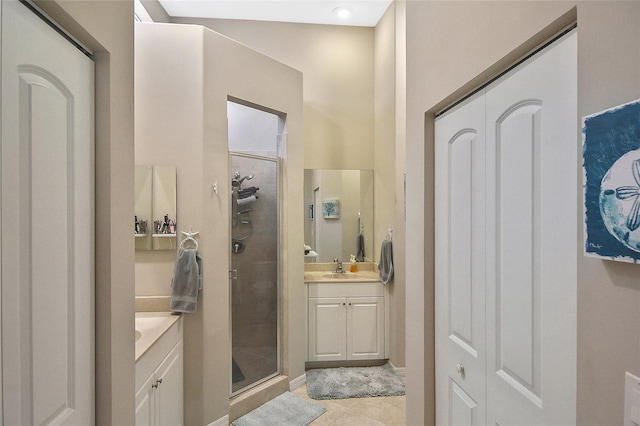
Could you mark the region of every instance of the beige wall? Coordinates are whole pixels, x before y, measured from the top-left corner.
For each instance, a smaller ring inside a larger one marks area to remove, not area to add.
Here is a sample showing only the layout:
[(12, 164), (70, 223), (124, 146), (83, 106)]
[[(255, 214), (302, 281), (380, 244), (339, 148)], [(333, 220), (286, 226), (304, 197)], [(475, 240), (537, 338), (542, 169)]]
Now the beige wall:
[(94, 51), (96, 64), (96, 250), (96, 425), (134, 424), (134, 344), (132, 337), (134, 310), (133, 297), (134, 269), (133, 258), (134, 244), (129, 225), (133, 211), (133, 3), (129, 1), (101, 1), (43, 0), (36, 3), (59, 22), (74, 36)]
[(172, 22), (200, 24), (210, 28), (302, 72), (304, 77), (304, 136), (305, 156), (304, 169), (374, 169), (374, 28), (249, 21), (184, 18), (172, 18)]
[[(640, 272), (638, 266), (578, 256), (578, 322), (577, 423), (582, 425), (593, 424), (622, 424), (624, 403), (624, 372), (628, 371), (640, 376)], [(582, 117), (616, 105), (640, 98), (640, 2), (579, 2), (578, 7), (578, 116)], [(579, 214), (576, 222), (580, 232), (583, 228), (583, 217)], [(578, 248), (584, 247), (580, 238)], [(579, 187), (580, 199), (582, 203), (582, 191)]]
[(372, 259), (377, 262), (381, 243), (387, 234), (389, 228), (393, 229), (394, 246), (393, 244), (394, 276), (393, 283), (389, 286), (390, 308), (390, 362), (397, 367), (405, 367), (405, 308), (404, 225), (404, 141), (398, 138), (397, 133), (403, 122), (397, 115), (402, 113), (403, 108), (396, 105), (397, 99), (403, 95), (403, 85), (397, 83), (397, 74), (403, 75), (402, 64), (398, 64), (398, 55), (396, 47), (396, 18), (395, 7), (391, 6), (379, 22), (375, 29), (375, 97), (374, 154), (375, 171), (374, 176), (375, 200), (375, 239)]
[(380, 244), (390, 227), (394, 230), (394, 247), (395, 279), (390, 289), (391, 301), (391, 360), (396, 367), (404, 367), (404, 143), (396, 143), (396, 92), (403, 89), (404, 80), (396, 84), (395, 64), (399, 61), (395, 53), (396, 31), (394, 8), (392, 6), (376, 28), (349, 27), (249, 21), (217, 20), (202, 20), (190, 18), (173, 18), (174, 22), (189, 22), (202, 24), (304, 72), (305, 168), (352, 169), (374, 169), (375, 215), (373, 246), (367, 249), (367, 257), (378, 261)]
[[(281, 228), (282, 254), (282, 373), (292, 379), (304, 375), (305, 348), (303, 267), (299, 250), (303, 245), (303, 217), (302, 75), (297, 71), (203, 27), (190, 25), (136, 24), (136, 162), (143, 164), (174, 164), (177, 172), (178, 218), (179, 230), (191, 228), (199, 233), (199, 250), (203, 259), (203, 290), (200, 295), (198, 311), (185, 317), (185, 424), (202, 425), (218, 420), (229, 413), (230, 350), (228, 269), (231, 244), (229, 238), (229, 194), (231, 190), (227, 138), (227, 102), (228, 96), (286, 114), (286, 152), (284, 162), (281, 220), (288, 225)], [(146, 291), (168, 295), (175, 253), (146, 252), (136, 257), (150, 263), (142, 268), (137, 264), (136, 279), (146, 282)], [(212, 194), (211, 185), (218, 182), (218, 194)], [(153, 279), (144, 276), (153, 272)]]
[(396, 88), (395, 19), (394, 9), (392, 6), (376, 28), (349, 27), (249, 21), (215, 20), (201, 20), (190, 18), (172, 18), (174, 22), (189, 22), (202, 24), (302, 71), (304, 76), (305, 168), (352, 169), (374, 169), (375, 208), (373, 245), (367, 249), (367, 256), (377, 262), (381, 243), (390, 227), (394, 230), (394, 254), (395, 274), (393, 285), (389, 287), (391, 303), (391, 361), (397, 367), (404, 367), (404, 239), (404, 143), (396, 144)]
[[(429, 2), (407, 1), (407, 191), (412, 195), (407, 204), (407, 228), (413, 230), (407, 237), (407, 424), (430, 424), (434, 423), (433, 329), (433, 113), (511, 62), (575, 17), (577, 4), (578, 38), (578, 109), (581, 117), (640, 97), (640, 26), (640, 2), (495, 2), (481, 1), (451, 2), (439, 1)], [(582, 257), (582, 212), (576, 212), (576, 223), (581, 237), (577, 242), (578, 258), (578, 320), (577, 423), (581, 425), (622, 424), (624, 370), (640, 374), (640, 288), (638, 281), (640, 270), (637, 266)], [(576, 123), (576, 149), (580, 150), (579, 123)], [(576, 171), (581, 179), (580, 164), (576, 164)], [(580, 184), (575, 190), (582, 196), (582, 188)]]

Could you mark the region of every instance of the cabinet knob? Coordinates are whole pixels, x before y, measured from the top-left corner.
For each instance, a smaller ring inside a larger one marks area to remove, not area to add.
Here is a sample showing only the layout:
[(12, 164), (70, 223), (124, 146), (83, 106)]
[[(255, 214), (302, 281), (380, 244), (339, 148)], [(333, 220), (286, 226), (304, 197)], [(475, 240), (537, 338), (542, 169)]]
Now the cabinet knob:
[(465, 372), (465, 368), (463, 364), (459, 363), (457, 363), (456, 369), (458, 373), (460, 373), (464, 378)]

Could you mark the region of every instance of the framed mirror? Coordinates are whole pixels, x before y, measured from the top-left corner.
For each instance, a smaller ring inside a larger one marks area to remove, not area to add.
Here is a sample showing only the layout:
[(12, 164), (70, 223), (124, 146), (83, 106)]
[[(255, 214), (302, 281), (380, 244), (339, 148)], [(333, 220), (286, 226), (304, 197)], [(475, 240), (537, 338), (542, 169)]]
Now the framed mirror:
[(324, 170), (306, 169), (304, 176), (304, 190), (305, 216), (304, 220), (305, 238), (305, 262), (332, 262), (334, 258), (347, 262), (352, 254), (360, 261), (368, 261), (372, 260), (373, 222), (374, 215), (373, 208), (373, 170)]

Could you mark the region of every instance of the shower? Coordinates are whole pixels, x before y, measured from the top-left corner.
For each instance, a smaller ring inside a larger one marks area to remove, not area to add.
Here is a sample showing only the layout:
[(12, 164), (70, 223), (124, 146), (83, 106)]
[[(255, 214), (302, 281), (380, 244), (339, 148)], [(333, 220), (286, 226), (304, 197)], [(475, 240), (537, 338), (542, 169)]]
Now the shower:
[(279, 254), (278, 174), (279, 164), (277, 159), (249, 154), (232, 152), (230, 156), (231, 184), (231, 277), (230, 281), (231, 303), (231, 395), (235, 395), (279, 374), (280, 361), (279, 350), (279, 282), (278, 270)]

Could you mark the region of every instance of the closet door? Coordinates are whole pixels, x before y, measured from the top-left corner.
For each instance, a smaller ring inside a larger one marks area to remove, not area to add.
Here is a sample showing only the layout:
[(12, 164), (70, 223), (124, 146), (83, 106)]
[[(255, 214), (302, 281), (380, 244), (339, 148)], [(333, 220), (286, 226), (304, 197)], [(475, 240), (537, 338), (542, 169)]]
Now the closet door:
[(4, 410), (1, 423), (8, 425), (89, 425), (94, 423), (94, 331), (93, 168), (93, 62), (17, 1), (2, 1), (2, 127), (1, 194), (2, 272), (1, 276), (2, 362), (2, 395)]
[(438, 424), (539, 425), (575, 425), (576, 361), (577, 151), (576, 32), (564, 37), (464, 103), (438, 118), (435, 128), (436, 182), (436, 418)]
[(576, 364), (577, 198), (577, 130), (576, 35), (574, 31), (487, 89), (487, 229), (487, 424), (575, 425)]
[(436, 316), (436, 416), (438, 424), (448, 424), (483, 425), (485, 420), (485, 233), (485, 102), (484, 91), (439, 118), (436, 123), (435, 145), (436, 213), (436, 285), (435, 294)]

